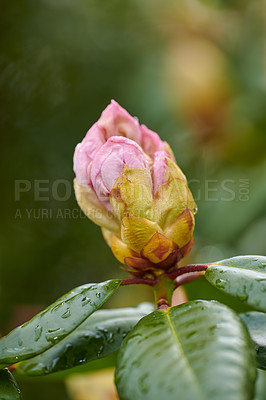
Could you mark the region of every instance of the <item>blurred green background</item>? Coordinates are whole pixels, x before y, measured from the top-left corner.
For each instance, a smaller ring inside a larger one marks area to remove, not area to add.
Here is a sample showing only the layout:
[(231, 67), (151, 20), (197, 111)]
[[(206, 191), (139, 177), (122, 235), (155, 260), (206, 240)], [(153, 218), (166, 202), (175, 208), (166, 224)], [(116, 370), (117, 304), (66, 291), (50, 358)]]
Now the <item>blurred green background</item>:
[[(232, 0), (222, 1), (168, 0), (13, 0), (9, 2), (1, 1), (0, 28), (1, 145), (2, 179), (1, 189), (0, 294), (1, 333), (5, 333), (72, 288), (84, 283), (125, 276), (102, 237), (100, 230), (79, 211), (72, 188), (72, 158), (75, 146), (113, 98), (172, 145), (178, 163), (186, 174), (199, 208), (196, 218), (195, 243), (193, 250), (185, 262), (208, 262), (240, 254), (266, 254), (266, 59), (265, 55), (266, 33), (266, 1)], [(216, 298), (240, 311), (244, 307), (202, 281), (187, 285), (190, 298)], [(121, 290), (106, 306), (127, 306), (151, 298), (150, 289), (138, 287)], [(68, 398), (61, 387), (48, 395), (52, 399)], [(24, 383), (27, 399), (36, 399), (36, 393)], [(18, 184), (27, 186), (27, 191), (20, 193), (15, 189)]]

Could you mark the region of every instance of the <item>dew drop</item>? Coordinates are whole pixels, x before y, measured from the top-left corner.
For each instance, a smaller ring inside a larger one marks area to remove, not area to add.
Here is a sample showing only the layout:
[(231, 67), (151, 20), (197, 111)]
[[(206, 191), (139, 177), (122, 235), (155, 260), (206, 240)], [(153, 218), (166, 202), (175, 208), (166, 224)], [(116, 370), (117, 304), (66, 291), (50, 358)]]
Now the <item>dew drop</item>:
[(61, 315), (61, 318), (65, 319), (71, 316), (71, 312), (69, 308)]
[(55, 343), (58, 339), (58, 337), (56, 336), (51, 336), (50, 334), (46, 334), (45, 336), (47, 341), (53, 343)]
[(40, 325), (37, 325), (35, 329), (35, 337), (34, 339), (36, 343), (40, 338), (43, 330), (43, 329)]
[(85, 297), (81, 300), (82, 304), (82, 308), (83, 307), (88, 304), (92, 303), (91, 299), (90, 298), (86, 296), (87, 297)]
[(51, 370), (53, 371), (57, 364), (60, 360), (60, 358), (59, 357), (55, 357), (57, 358), (53, 359), (51, 366)]
[(47, 334), (45, 336), (46, 340), (49, 342), (55, 343), (61, 338), (65, 336), (65, 332), (64, 329), (60, 328), (55, 328), (57, 329), (49, 329)]
[(49, 329), (48, 332), (51, 333), (58, 332), (56, 331), (60, 330), (60, 328), (52, 328), (54, 329)]
[(226, 281), (222, 279), (216, 279), (215, 285), (216, 283), (217, 288), (221, 288), (223, 289), (225, 287)]
[(106, 340), (108, 344), (112, 344), (114, 341), (114, 334), (111, 332), (107, 338)]
[(193, 211), (194, 213), (194, 215), (196, 215), (198, 211), (198, 207), (196, 206), (195, 206)]
[(75, 301), (75, 297), (68, 299), (64, 302), (67, 304), (69, 304), (73, 303), (74, 299)]
[(104, 347), (102, 344), (99, 348), (97, 353), (97, 357), (99, 358), (104, 348)]
[(239, 300), (243, 302), (243, 301), (247, 300), (248, 296), (247, 294), (241, 294), (237, 296)]
[(62, 302), (58, 304), (53, 307), (51, 311), (54, 312), (55, 312), (61, 307), (63, 307), (61, 306), (65, 303)]
[[(247, 300), (248, 298), (247, 288), (245, 284), (243, 287), (239, 288), (239, 290), (237, 294), (237, 298), (241, 301), (243, 302)], [(249, 288), (250, 291), (252, 289), (252, 285), (250, 285)]]
[(101, 293), (100, 292), (96, 292), (96, 294), (95, 294), (97, 298), (100, 298), (101, 297)]
[(23, 345), (23, 341), (20, 337), (18, 340), (18, 345), (21, 347)]

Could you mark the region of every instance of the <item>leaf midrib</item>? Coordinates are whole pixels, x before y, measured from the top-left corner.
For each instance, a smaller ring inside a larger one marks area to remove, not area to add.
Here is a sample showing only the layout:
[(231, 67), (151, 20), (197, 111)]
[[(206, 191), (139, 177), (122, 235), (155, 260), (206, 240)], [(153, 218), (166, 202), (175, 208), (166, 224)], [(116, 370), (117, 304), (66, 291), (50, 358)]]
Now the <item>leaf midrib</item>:
[(166, 317), (169, 324), (170, 329), (172, 333), (174, 339), (182, 354), (187, 365), (191, 376), (197, 387), (198, 391), (202, 397), (203, 398), (205, 398), (205, 394), (203, 392), (198, 379), (186, 355), (183, 349), (182, 344), (179, 339), (178, 337), (175, 329), (170, 316), (169, 314), (169, 310), (165, 311), (167, 312), (164, 312)]

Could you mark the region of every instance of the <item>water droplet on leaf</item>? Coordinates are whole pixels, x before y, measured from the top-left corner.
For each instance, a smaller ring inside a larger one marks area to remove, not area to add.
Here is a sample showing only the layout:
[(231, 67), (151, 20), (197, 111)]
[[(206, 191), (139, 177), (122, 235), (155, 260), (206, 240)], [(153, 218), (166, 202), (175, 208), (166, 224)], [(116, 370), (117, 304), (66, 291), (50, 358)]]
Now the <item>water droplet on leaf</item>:
[(86, 305), (87, 304), (92, 303), (91, 299), (90, 298), (86, 296), (87, 297), (85, 297), (81, 300), (82, 304), (82, 307)]
[(43, 329), (40, 325), (37, 325), (35, 329), (35, 337), (34, 339), (36, 343), (40, 338), (43, 330)]
[(216, 283), (217, 288), (219, 288), (223, 289), (225, 287), (226, 281), (222, 279), (216, 279), (215, 285)]
[(61, 315), (61, 318), (65, 319), (71, 316), (71, 312), (69, 308)]
[(51, 333), (56, 332), (61, 329), (59, 328), (52, 328), (54, 329), (49, 329), (48, 332)]
[(100, 357), (102, 352), (104, 348), (104, 347), (105, 346), (101, 345), (98, 350), (97, 355), (98, 359)]
[(61, 307), (63, 307), (61, 306), (65, 303), (62, 302), (58, 304), (53, 307), (51, 311), (54, 312), (55, 312)]
[(56, 343), (57, 342), (65, 336), (65, 332), (64, 329), (60, 328), (57, 328), (53, 329), (49, 329), (47, 335), (46, 333), (45, 337), (48, 342)]
[(110, 332), (106, 340), (108, 344), (112, 344), (114, 341), (114, 335), (111, 331), (111, 334)]

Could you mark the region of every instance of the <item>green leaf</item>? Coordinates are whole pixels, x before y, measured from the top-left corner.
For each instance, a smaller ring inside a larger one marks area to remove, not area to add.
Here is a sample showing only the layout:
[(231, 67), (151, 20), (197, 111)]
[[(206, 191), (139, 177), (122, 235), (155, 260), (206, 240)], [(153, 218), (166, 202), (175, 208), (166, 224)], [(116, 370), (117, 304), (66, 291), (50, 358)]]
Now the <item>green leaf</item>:
[(28, 375), (41, 375), (59, 371), (71, 368), (89, 361), (104, 357), (113, 352), (118, 350), (125, 336), (136, 324), (142, 317), (153, 311), (154, 307), (148, 303), (144, 303), (135, 308), (125, 308), (109, 310), (99, 310), (85, 321), (74, 331), (59, 343), (50, 349), (39, 355), (29, 360), (20, 363), (17, 367), (17, 372)]
[(258, 366), (261, 368), (266, 370), (266, 314), (259, 312), (248, 312), (239, 315), (247, 327), (252, 339), (255, 344), (256, 352), (257, 350)]
[(82, 323), (85, 319), (101, 306), (119, 286), (121, 282), (120, 280), (113, 280), (100, 283), (88, 284), (78, 287), (60, 298), (46, 309), (21, 326), (15, 329), (6, 336), (0, 339), (0, 364), (6, 366), (34, 356), (50, 348), (63, 339)]
[(120, 400), (175, 400), (179, 399), (186, 400), (247, 400), (252, 399), (256, 374), (256, 361), (253, 343), (245, 327), (238, 316), (230, 309), (223, 305), (213, 301), (209, 302), (198, 300), (164, 310), (158, 310), (143, 318), (126, 337), (119, 351), (116, 373), (116, 382)]
[(206, 279), (213, 285), (224, 292), (236, 297), (241, 301), (248, 304), (261, 311), (266, 311), (266, 257), (258, 256), (239, 256), (213, 263), (209, 266), (205, 274)]
[(22, 398), (20, 390), (13, 376), (9, 371), (8, 369), (4, 369), (0, 370), (0, 399), (3, 400), (22, 400)]
[(257, 372), (257, 377), (255, 391), (255, 395), (254, 400), (265, 400), (266, 386), (266, 372), (260, 369), (258, 369)]

